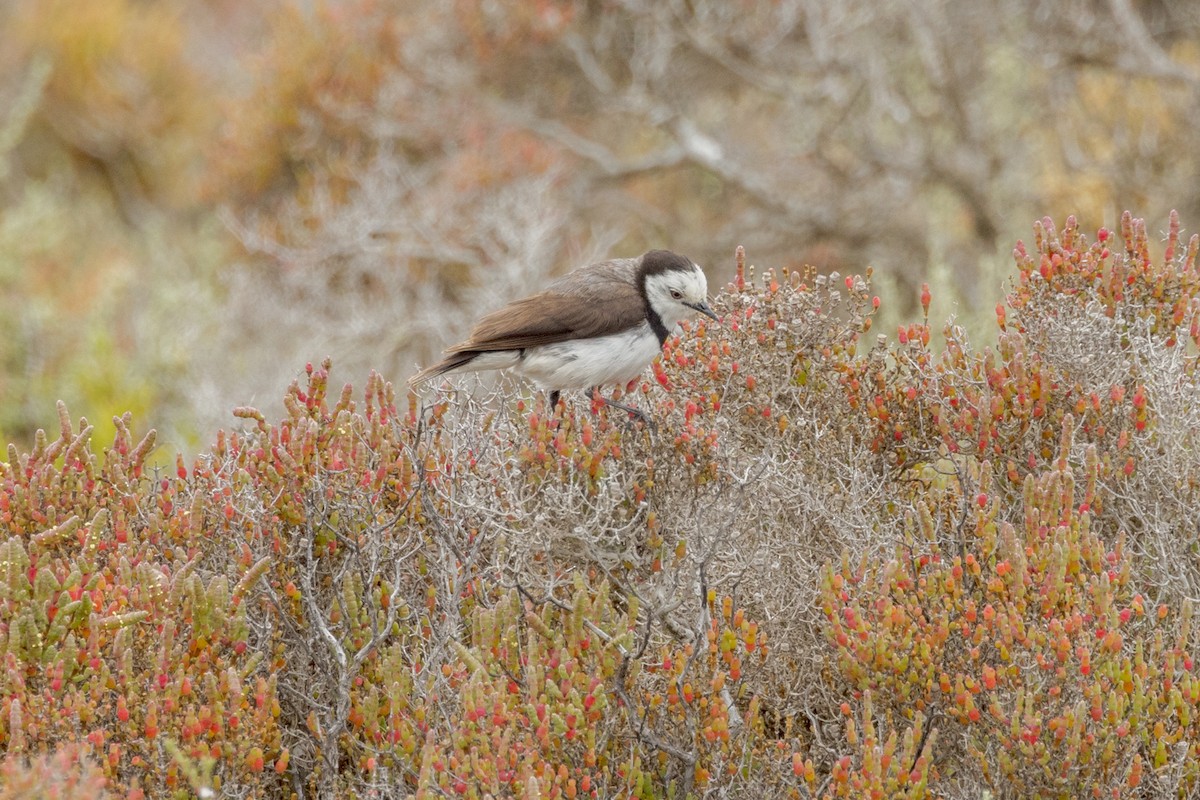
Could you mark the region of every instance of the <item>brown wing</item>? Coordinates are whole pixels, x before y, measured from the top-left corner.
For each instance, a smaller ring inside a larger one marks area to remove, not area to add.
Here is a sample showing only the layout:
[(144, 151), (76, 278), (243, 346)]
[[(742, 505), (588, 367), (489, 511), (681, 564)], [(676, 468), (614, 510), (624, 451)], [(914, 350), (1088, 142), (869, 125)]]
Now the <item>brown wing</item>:
[(476, 325), (469, 339), (448, 349), (447, 354), (519, 349), (555, 343), (570, 339), (598, 337), (615, 333), (638, 324), (644, 317), (643, 300), (634, 282), (636, 259), (620, 259), (596, 264), (576, 270), (553, 283), (543, 292), (517, 301), (486, 316)]

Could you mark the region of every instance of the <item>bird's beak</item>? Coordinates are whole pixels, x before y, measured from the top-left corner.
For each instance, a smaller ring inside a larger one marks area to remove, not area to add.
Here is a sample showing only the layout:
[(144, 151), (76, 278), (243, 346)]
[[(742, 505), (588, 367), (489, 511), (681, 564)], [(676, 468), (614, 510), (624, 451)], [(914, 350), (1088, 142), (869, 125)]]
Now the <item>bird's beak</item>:
[(709, 317), (715, 321), (719, 322), (719, 318), (717, 315), (706, 302), (701, 302), (697, 303), (687, 303), (686, 305), (695, 310)]

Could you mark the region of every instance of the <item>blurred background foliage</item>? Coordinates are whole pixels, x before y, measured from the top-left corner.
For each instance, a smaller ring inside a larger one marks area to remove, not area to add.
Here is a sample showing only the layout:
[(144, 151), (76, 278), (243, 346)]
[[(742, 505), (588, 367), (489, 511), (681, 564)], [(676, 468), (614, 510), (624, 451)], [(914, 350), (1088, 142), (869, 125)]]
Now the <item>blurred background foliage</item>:
[(350, 376), (375, 368), (399, 381), (466, 330), (478, 314), (566, 269), (602, 256), (668, 246), (701, 261), (715, 284), (731, 276), (733, 248), (743, 243), (756, 263), (848, 271), (874, 265), (894, 322), (911, 318), (923, 280), (935, 286), (934, 319), (956, 314), (969, 331), (1012, 268), (1011, 249), (1034, 217), (1077, 213), (1084, 228), (1114, 225), (1125, 207), (1151, 220), (1200, 218), (1195, 179), (1200, 148), (1200, 7), (1188, 0), (999, 0), (995, 2), (750, 0), (360, 0), (278, 3), (219, 0), (10, 0), (0, 5), (0, 440), (28, 445), (36, 428), (49, 426), (58, 397), (97, 423), (100, 442), (110, 438), (110, 416), (129, 410), (165, 433), (166, 451), (194, 451), (240, 402), (268, 405), (307, 362), (330, 354)]

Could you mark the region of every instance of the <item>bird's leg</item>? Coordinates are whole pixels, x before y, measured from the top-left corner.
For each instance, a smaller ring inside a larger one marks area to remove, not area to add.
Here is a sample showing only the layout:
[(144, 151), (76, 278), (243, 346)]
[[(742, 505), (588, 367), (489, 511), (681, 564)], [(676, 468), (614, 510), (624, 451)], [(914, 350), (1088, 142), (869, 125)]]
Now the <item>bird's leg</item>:
[(618, 408), (625, 411), (633, 417), (639, 419), (649, 427), (653, 429), (657, 428), (656, 423), (650, 418), (648, 414), (639, 408), (621, 403), (613, 399), (603, 396), (600, 392), (600, 387), (596, 386), (591, 389), (594, 400), (602, 404)]
[(556, 428), (562, 423), (566, 413), (566, 409), (565, 402), (560, 410), (559, 404), (561, 393), (559, 390), (551, 390), (548, 395), (549, 405), (548, 414), (548, 418), (552, 427)]

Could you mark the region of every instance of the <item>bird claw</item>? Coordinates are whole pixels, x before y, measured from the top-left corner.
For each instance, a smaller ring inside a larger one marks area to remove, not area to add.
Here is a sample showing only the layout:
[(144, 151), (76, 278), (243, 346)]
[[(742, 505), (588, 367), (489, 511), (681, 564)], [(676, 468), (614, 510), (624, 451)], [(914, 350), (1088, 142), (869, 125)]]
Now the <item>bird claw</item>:
[(643, 423), (650, 429), (652, 433), (657, 433), (657, 424), (646, 412), (639, 408), (621, 403), (612, 399), (600, 397), (604, 404), (620, 409), (628, 413), (630, 417), (630, 422), (639, 421)]
[(635, 409), (631, 416), (630, 422), (637, 420), (641, 421), (649, 430), (655, 436), (658, 432), (658, 424), (647, 414), (639, 409)]

